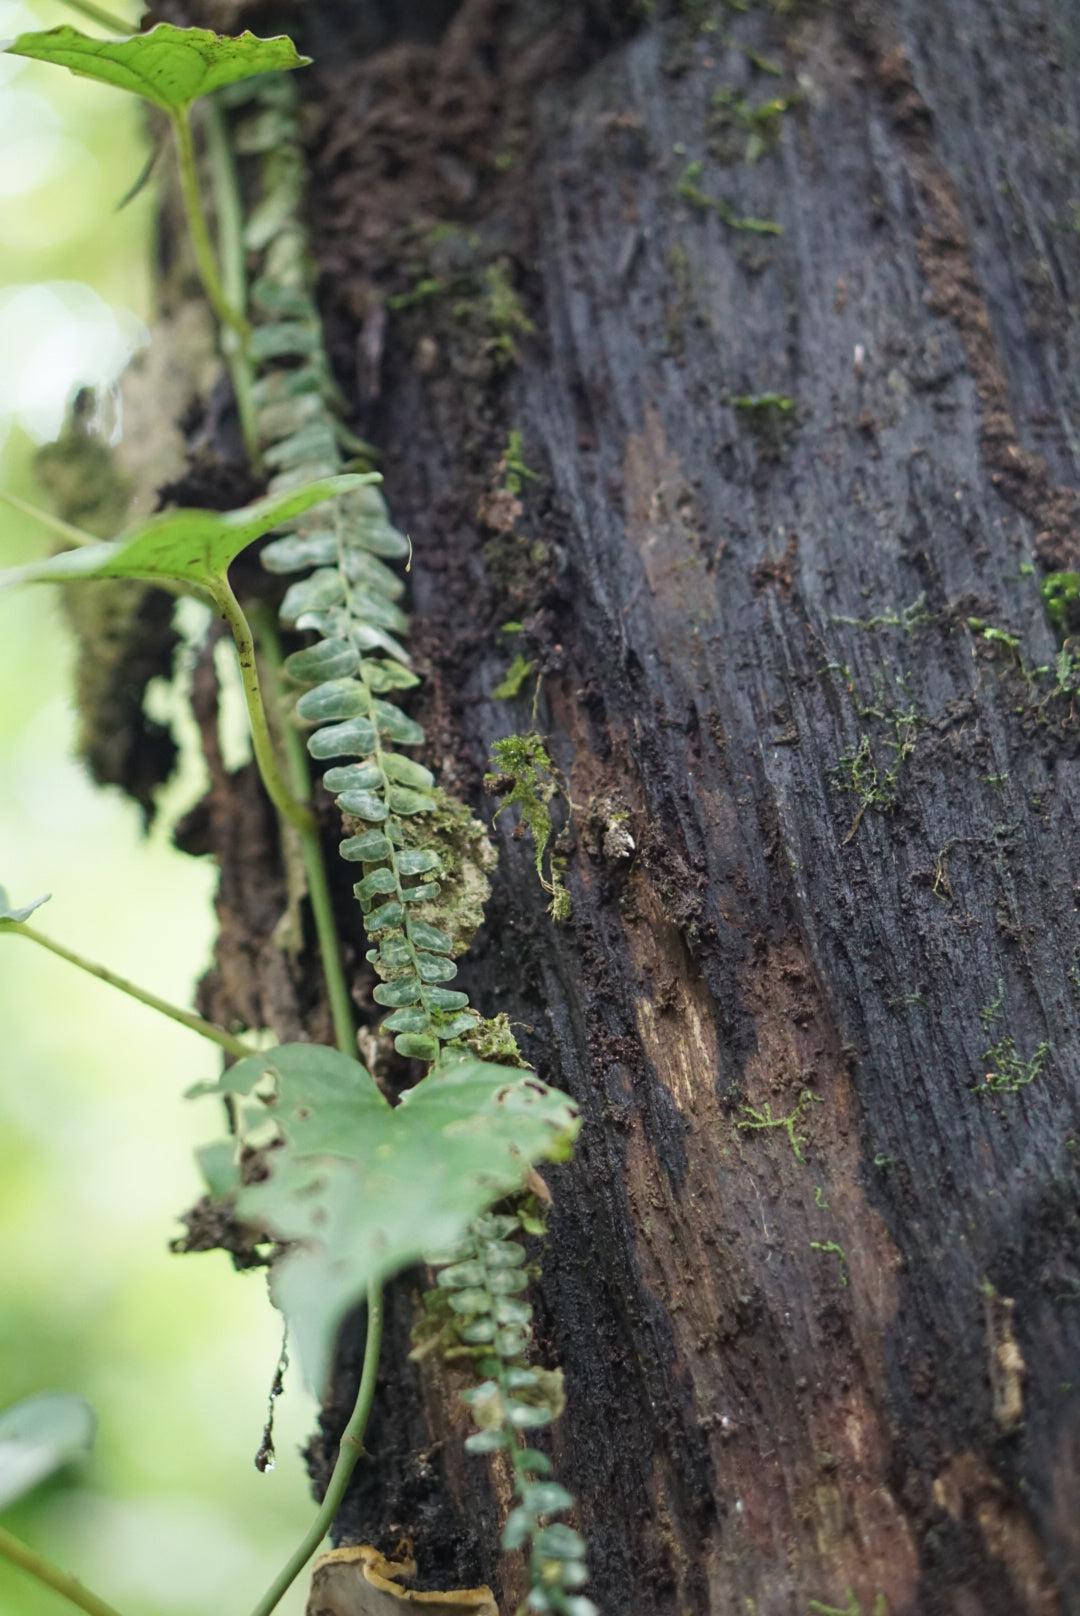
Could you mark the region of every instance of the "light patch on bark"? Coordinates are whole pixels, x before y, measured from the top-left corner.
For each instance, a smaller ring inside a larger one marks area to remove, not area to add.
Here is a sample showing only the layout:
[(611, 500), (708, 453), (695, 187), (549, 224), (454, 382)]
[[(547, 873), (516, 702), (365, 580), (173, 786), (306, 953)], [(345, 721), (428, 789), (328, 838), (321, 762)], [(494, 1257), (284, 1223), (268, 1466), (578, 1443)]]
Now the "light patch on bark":
[(1028, 1371), (1015, 1336), (1014, 1321), (1015, 1301), (1011, 1298), (1000, 1296), (988, 1282), (982, 1289), (989, 1358), (989, 1374), (992, 1392), (994, 1420), (1003, 1432), (1010, 1433), (1016, 1430), (1023, 1421), (1023, 1382)]
[(933, 1483), (934, 1500), (955, 1521), (973, 1521), (981, 1532), (988, 1552), (1000, 1562), (1011, 1585), (1018, 1613), (1028, 1616), (1060, 1616), (1061, 1606), (1054, 1588), (1054, 1582), (1026, 1512), (1008, 1497), (1004, 1488), (984, 1462), (970, 1452), (952, 1458)]

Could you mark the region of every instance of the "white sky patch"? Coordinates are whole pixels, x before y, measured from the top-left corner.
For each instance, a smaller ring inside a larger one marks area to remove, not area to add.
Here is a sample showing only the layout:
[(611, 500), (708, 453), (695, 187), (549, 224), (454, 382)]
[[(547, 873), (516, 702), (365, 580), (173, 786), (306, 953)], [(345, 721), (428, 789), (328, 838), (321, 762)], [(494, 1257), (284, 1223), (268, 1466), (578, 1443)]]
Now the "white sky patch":
[(0, 444), (16, 421), (36, 443), (50, 441), (59, 435), (68, 405), (81, 386), (109, 387), (115, 382), (134, 352), (150, 340), (145, 325), (132, 313), (109, 304), (86, 284), (72, 281), (54, 281), (31, 285), (14, 286), (0, 290)]

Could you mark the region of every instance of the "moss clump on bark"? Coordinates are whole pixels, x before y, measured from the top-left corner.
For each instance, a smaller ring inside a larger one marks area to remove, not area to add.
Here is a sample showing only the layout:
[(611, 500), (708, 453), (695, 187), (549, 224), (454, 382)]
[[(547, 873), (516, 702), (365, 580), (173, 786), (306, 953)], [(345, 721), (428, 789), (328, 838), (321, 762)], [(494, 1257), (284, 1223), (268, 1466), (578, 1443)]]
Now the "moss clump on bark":
[(472, 815), (468, 807), (440, 789), (434, 793), (437, 806), (430, 812), (402, 821), (406, 845), (435, 849), (439, 855), (441, 892), (438, 900), (412, 906), (415, 918), (444, 932), (452, 940), (454, 956), (465, 954), (484, 919), (484, 909), (490, 894), (490, 875), (497, 865), (498, 854), (482, 823)]
[[(62, 602), (78, 643), (75, 676), (79, 726), (76, 747), (100, 784), (124, 784), (149, 811), (154, 789), (170, 773), (176, 750), (166, 730), (146, 718), (141, 707), (147, 680), (170, 671), (175, 637), (168, 629), (173, 602), (162, 591), (141, 582), (112, 580), (101, 583), (82, 583), (62, 588)], [(135, 494), (132, 482), (120, 469), (110, 448), (91, 432), (78, 402), (61, 438), (38, 452), (36, 473), (56, 512), (65, 520), (102, 538), (112, 538), (124, 527)], [(133, 760), (138, 753), (137, 778), (133, 778)]]

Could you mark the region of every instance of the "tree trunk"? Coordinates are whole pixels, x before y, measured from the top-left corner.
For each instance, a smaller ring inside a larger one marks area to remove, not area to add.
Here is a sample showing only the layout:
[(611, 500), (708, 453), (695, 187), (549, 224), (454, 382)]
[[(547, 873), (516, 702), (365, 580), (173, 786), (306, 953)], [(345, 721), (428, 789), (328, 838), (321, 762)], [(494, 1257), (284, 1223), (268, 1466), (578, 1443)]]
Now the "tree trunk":
[[(379, 445), (394, 520), (411, 533), (416, 642), (429, 675), (416, 703), (442, 783), (491, 818), (481, 781), (493, 739), (531, 726), (530, 698), (575, 807), (562, 843), (573, 915), (557, 925), (510, 813), (496, 823), (500, 862), (486, 924), (461, 976), (484, 1014), (506, 1013), (539, 1074), (577, 1097), (586, 1119), (574, 1162), (548, 1174), (555, 1201), (535, 1294), (542, 1357), (565, 1370), (569, 1409), (553, 1433), (556, 1472), (576, 1494), (598, 1605), (615, 1613), (1047, 1615), (1080, 1611), (1080, 1281), (1076, 675), (1043, 610), (1039, 578), (1077, 563), (1080, 474), (1077, 15), (1069, 0), (896, 0), (663, 7), (497, 0), (378, 9), (314, 0), (282, 18), (312, 53), (310, 210), (332, 351), (361, 432)], [(459, 1447), (466, 1424), (446, 1375), (405, 1361), (420, 1275), (395, 1286), (370, 1453), (337, 1520), (342, 1542), (414, 1540), (428, 1587), (490, 1581), (507, 1613), (521, 1590), (498, 1554), (502, 1478)], [(225, 858), (219, 967), (206, 1008), (328, 1038), (310, 958), (292, 971), (268, 939), (281, 905), (274, 839), (251, 780), (218, 769), (196, 839)], [(354, 1390), (360, 1332), (347, 1330), (313, 1465), (319, 1483)], [(336, 875), (342, 927), (360, 963), (362, 939), (344, 867)], [(492, 697), (516, 650), (534, 665), (516, 701)]]

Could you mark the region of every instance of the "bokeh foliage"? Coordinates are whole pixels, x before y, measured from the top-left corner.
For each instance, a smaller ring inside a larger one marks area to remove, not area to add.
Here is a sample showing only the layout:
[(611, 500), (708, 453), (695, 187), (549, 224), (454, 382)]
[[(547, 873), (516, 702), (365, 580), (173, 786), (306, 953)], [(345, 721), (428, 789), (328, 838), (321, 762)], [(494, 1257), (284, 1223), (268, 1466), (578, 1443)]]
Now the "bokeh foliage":
[[(95, 1586), (128, 1616), (197, 1616), (245, 1609), (312, 1514), (302, 1464), (294, 1451), (311, 1426), (311, 1406), (295, 1382), (280, 1413), (279, 1466), (265, 1478), (252, 1465), (281, 1336), (259, 1275), (237, 1278), (223, 1254), (178, 1260), (167, 1252), (176, 1213), (201, 1193), (192, 1151), (214, 1128), (205, 1111), (180, 1100), (185, 1086), (216, 1077), (217, 1059), (198, 1039), (12, 937), (0, 952), (0, 1015), (4, 1029), (0, 1090), (0, 1405), (48, 1388), (80, 1392), (97, 1407), (101, 1427), (93, 1460), (58, 1477), (4, 1516), (5, 1524)], [(12, 893), (53, 891), (41, 928), (181, 1003), (187, 1000), (211, 947), (213, 870), (141, 835), (138, 811), (117, 795), (97, 792), (71, 757), (70, 644), (54, 593), (39, 589), (0, 602), (0, 859)], [(41, 156), (42, 184), (0, 198), (0, 290), (41, 281), (89, 283), (107, 302), (149, 319), (151, 194), (113, 212), (142, 167), (147, 144), (136, 104), (33, 63), (8, 64), (0, 81), (0, 122), (28, 128), (26, 97), (42, 97), (50, 147)], [(58, 1616), (63, 1603), (13, 1568), (0, 1563), (0, 1609), (21, 1616)], [(0, 456), (2, 485), (33, 500), (32, 443), (15, 426)], [(16, 565), (42, 553), (43, 534), (7, 510), (0, 519), (0, 565)], [(43, 1), (0, 8), (4, 36), (71, 20), (63, 6)], [(280, 1608), (291, 1616), (304, 1608), (299, 1588)]]

